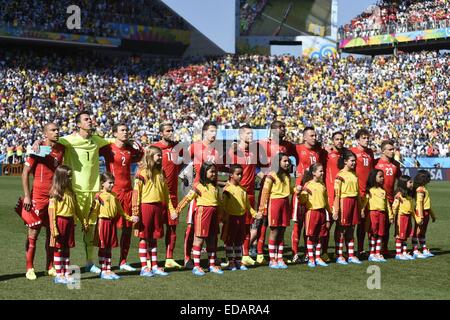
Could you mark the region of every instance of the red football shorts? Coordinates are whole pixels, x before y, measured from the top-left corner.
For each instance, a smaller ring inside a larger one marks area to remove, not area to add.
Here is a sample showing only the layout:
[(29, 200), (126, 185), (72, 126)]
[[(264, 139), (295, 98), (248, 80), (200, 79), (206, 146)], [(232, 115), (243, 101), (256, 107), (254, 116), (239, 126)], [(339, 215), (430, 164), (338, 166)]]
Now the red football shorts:
[(142, 239), (159, 239), (164, 236), (163, 221), (163, 204), (160, 202), (156, 203), (141, 203), (141, 218), (139, 230), (139, 237)]
[[(117, 197), (124, 211), (128, 216), (132, 216), (132, 199), (133, 190), (118, 192)], [(118, 215), (116, 224), (118, 228), (131, 228), (133, 225), (133, 223), (123, 218), (122, 216)]]
[[(247, 225), (251, 225), (253, 223), (254, 219), (249, 211), (248, 210), (245, 214), (245, 224)], [(253, 194), (248, 194), (249, 201), (252, 208), (255, 208), (255, 195)]]
[(269, 199), (268, 215), (268, 219), (269, 227), (286, 227), (290, 225), (291, 212), (290, 208), (289, 196), (284, 198), (276, 199)]
[(401, 214), (397, 217), (396, 232), (397, 238), (403, 241), (406, 241), (412, 234), (412, 229), (411, 216), (409, 215), (401, 215)]
[(236, 246), (241, 246), (245, 240), (246, 224), (246, 219), (245, 215), (239, 216), (229, 215), (228, 222), (224, 226), (222, 230), (222, 237), (221, 237), (225, 244), (230, 244)]
[(385, 228), (387, 217), (385, 212), (383, 211), (372, 210), (369, 212), (370, 222), (369, 234), (374, 235), (380, 236), (384, 236), (385, 232)]
[(305, 230), (306, 236), (311, 237), (325, 237), (328, 235), (328, 231), (326, 227), (326, 213), (325, 209), (321, 209), (317, 210), (307, 210), (305, 217)]
[(189, 203), (188, 214), (187, 212), (186, 223), (189, 224), (193, 224), (194, 222), (194, 215), (197, 208), (196, 201), (195, 199)]
[(72, 218), (57, 216), (56, 219), (56, 223), (59, 234), (56, 238), (51, 237), (50, 244), (51, 247), (60, 248), (62, 249), (75, 247), (75, 237), (74, 239), (75, 228), (74, 219)]
[[(423, 224), (421, 225), (417, 225), (419, 224), (415, 223), (414, 228), (414, 235), (418, 237), (419, 238), (424, 238), (426, 234), (427, 229), (430, 218), (430, 214), (428, 210), (424, 210), (423, 213), (424, 217), (423, 218)], [(416, 212), (417, 217), (418, 216), (418, 212)]]
[(305, 206), (300, 204), (299, 201), (299, 199), (295, 196), (293, 196), (292, 201), (292, 219), (293, 221), (301, 224), (302, 226), (305, 219), (305, 214), (306, 208)]
[(207, 206), (198, 206), (194, 213), (194, 233), (196, 237), (205, 238), (216, 236), (219, 230), (219, 223), (217, 215), (217, 207)]
[(118, 247), (117, 233), (116, 226), (113, 220), (99, 218), (96, 227), (96, 231), (94, 241), (97, 247), (102, 248), (113, 248)]
[(359, 224), (360, 220), (360, 215), (358, 203), (356, 197), (352, 197), (348, 198), (343, 198), (339, 201), (341, 201), (340, 211), (341, 209), (341, 216), (340, 220), (341, 226), (346, 227), (354, 226)]

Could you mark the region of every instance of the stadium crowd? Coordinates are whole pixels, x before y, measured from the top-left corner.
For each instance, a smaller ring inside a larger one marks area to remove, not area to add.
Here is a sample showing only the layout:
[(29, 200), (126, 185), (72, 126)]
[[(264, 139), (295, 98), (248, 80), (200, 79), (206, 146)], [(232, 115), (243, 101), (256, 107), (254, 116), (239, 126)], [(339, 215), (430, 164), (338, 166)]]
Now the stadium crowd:
[(37, 139), (45, 122), (56, 120), (63, 134), (72, 132), (75, 128), (74, 115), (83, 107), (92, 110), (96, 118), (97, 130), (110, 137), (113, 123), (123, 121), (127, 122), (136, 138), (147, 144), (158, 139), (158, 126), (163, 121), (172, 121), (179, 140), (189, 141), (197, 139), (203, 122), (209, 119), (217, 121), (221, 128), (235, 128), (246, 122), (257, 128), (266, 128), (275, 119), (283, 120), (287, 125), (289, 140), (299, 143), (304, 126), (314, 125), (324, 145), (329, 143), (332, 132), (340, 130), (347, 134), (349, 143), (357, 129), (365, 127), (372, 131), (374, 151), (383, 139), (394, 138), (402, 156), (449, 156), (450, 84), (450, 55), (431, 52), (404, 54), (397, 57), (378, 57), (371, 60), (345, 58), (320, 61), (287, 57), (239, 56), (223, 56), (201, 63), (194, 61), (160, 60), (146, 61), (137, 58), (121, 59), (83, 54), (46, 54), (35, 51), (1, 50), (0, 55), (0, 154), (5, 154), (8, 147), (27, 146)]
[(340, 34), (341, 38), (349, 38), (371, 36), (382, 34), (441, 28), (446, 28), (450, 26), (450, 0), (403, 0), (399, 1), (381, 0), (374, 6), (369, 7), (368, 9), (353, 19), (350, 23), (340, 27)]
[[(73, 1), (66, 0), (49, 2), (41, 0), (24, 1), (16, 0), (0, 0), (0, 26), (5, 26), (21, 27), (27, 29), (54, 32), (73, 33), (97, 36), (113, 37), (117, 36), (117, 31), (109, 26), (109, 23), (126, 23), (150, 26), (155, 26), (167, 28), (186, 29), (186, 25), (182, 19), (174, 14), (164, 5), (158, 0), (120, 1), (89, 1), (85, 0)], [(69, 15), (66, 11), (70, 5), (78, 5), (81, 10), (81, 29), (68, 29), (66, 25), (66, 21)]]
[(240, 12), (241, 34), (246, 36), (249, 32), (253, 24), (260, 15), (268, 3), (268, 0), (259, 1), (251, 4), (246, 0), (241, 0), (240, 5)]

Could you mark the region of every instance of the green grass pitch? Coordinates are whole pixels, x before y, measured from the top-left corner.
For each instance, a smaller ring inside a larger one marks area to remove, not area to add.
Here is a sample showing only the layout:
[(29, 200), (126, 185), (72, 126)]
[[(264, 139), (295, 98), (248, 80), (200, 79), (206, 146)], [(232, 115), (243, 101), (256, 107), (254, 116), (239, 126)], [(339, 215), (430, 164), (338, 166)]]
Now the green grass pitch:
[[(341, 266), (331, 262), (328, 268), (309, 269), (305, 264), (289, 266), (288, 270), (272, 270), (265, 266), (254, 267), (247, 271), (226, 271), (224, 275), (207, 274), (200, 278), (194, 276), (187, 270), (172, 272), (165, 278), (145, 278), (138, 276), (138, 272), (130, 273), (118, 272), (123, 277), (117, 281), (102, 281), (95, 274), (82, 273), (81, 289), (70, 289), (62, 285), (55, 285), (50, 277), (43, 275), (45, 265), (44, 234), (41, 235), (37, 245), (35, 264), (38, 280), (30, 281), (25, 278), (25, 260), (24, 247), (26, 235), (26, 228), (13, 210), (16, 201), (21, 192), (20, 179), (16, 177), (0, 177), (0, 299), (149, 299), (153, 300), (164, 299), (249, 299), (253, 300), (266, 299), (440, 299), (450, 299), (448, 287), (450, 255), (450, 203), (448, 199), (450, 182), (434, 182), (429, 185), (434, 209), (437, 214), (437, 221), (429, 226), (428, 245), (437, 256), (426, 260), (406, 261), (397, 261), (390, 258), (386, 264), (376, 264), (380, 267), (381, 289), (368, 290), (367, 279), (372, 275), (367, 273), (367, 268), (374, 264), (364, 260), (362, 265)], [(71, 263), (77, 265), (84, 266), (81, 232), (78, 225), (76, 232), (77, 247), (71, 250)], [(180, 263), (183, 258), (183, 236), (185, 227), (183, 214), (181, 224), (178, 229), (178, 237), (175, 257)], [(138, 254), (137, 241), (134, 237), (128, 261), (138, 267)], [(290, 256), (290, 227), (286, 233), (286, 256)], [(158, 258), (162, 264), (164, 256), (164, 243), (160, 240)], [(113, 249), (113, 266), (117, 268), (119, 249)], [(218, 253), (219, 258), (224, 257), (224, 252), (222, 248)], [(390, 243), (391, 252), (394, 243), (391, 238)], [(203, 264), (207, 259), (203, 254)]]

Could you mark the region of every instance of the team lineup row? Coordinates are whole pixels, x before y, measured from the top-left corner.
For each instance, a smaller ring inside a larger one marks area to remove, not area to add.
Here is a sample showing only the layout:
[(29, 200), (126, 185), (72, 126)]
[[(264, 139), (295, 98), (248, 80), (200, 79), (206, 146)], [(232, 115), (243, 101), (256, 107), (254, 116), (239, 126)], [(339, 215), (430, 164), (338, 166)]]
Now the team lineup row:
[[(340, 264), (359, 263), (364, 254), (364, 240), (368, 233), (370, 244), (369, 261), (383, 262), (387, 249), (391, 224), (395, 224), (396, 259), (406, 260), (431, 256), (425, 242), (425, 235), (429, 219), (435, 220), (428, 191), (424, 187), (431, 180), (426, 171), (420, 172), (413, 181), (407, 176), (401, 176), (399, 163), (394, 160), (394, 141), (384, 141), (381, 146), (382, 156), (375, 160), (369, 147), (370, 132), (361, 128), (356, 134), (357, 148), (344, 148), (344, 135), (336, 131), (332, 136), (332, 146), (324, 148), (318, 146), (315, 129), (309, 126), (303, 130), (303, 144), (295, 145), (285, 140), (286, 130), (281, 120), (271, 123), (271, 136), (267, 140), (254, 142), (252, 128), (246, 124), (239, 128), (239, 139), (226, 154), (231, 163), (226, 164), (218, 158), (224, 158), (214, 146), (217, 130), (215, 122), (206, 122), (203, 127), (203, 140), (193, 143), (188, 150), (195, 174), (192, 190), (178, 203), (178, 180), (182, 165), (178, 158), (184, 156), (176, 147), (172, 124), (164, 123), (160, 126), (161, 140), (144, 150), (136, 143), (131, 142), (127, 126), (119, 123), (114, 128), (114, 139), (104, 139), (94, 134), (91, 113), (84, 111), (76, 115), (77, 132), (61, 138), (56, 124), (49, 123), (44, 126), (44, 139), (34, 144), (50, 146), (52, 151), (44, 156), (30, 155), (27, 159), (22, 179), (24, 196), (17, 210), (29, 227), (26, 247), (27, 279), (36, 279), (33, 263), (37, 238), (42, 225), (46, 227), (47, 274), (55, 276), (55, 283), (73, 282), (68, 267), (70, 263), (70, 248), (74, 246), (74, 217), (77, 216), (82, 225), (87, 271), (99, 273), (102, 279), (116, 279), (120, 277), (111, 271), (111, 248), (119, 246), (116, 227), (122, 228), (120, 243), (120, 270), (135, 270), (127, 262), (133, 228), (139, 239), (139, 254), (142, 276), (167, 275), (166, 271), (157, 264), (157, 240), (165, 236), (166, 250), (165, 268), (182, 268), (173, 258), (179, 214), (189, 205), (184, 243), (185, 267), (191, 267), (195, 276), (206, 274), (199, 264), (202, 247), (206, 243), (210, 273), (224, 273), (217, 264), (216, 251), (221, 223), (229, 270), (244, 269), (256, 263), (265, 264), (264, 249), (267, 228), (270, 229), (268, 243), (270, 268), (287, 269), (283, 256), (285, 228), (293, 221), (291, 240), (293, 263), (300, 262), (298, 247), (302, 228), (309, 267), (327, 266), (330, 228), (335, 221), (336, 262)], [(292, 166), (290, 157), (295, 157), (297, 166), (295, 186), (290, 176)], [(105, 158), (107, 173), (99, 176), (99, 155)], [(263, 179), (259, 199), (255, 195), (256, 175)], [(99, 269), (93, 262), (93, 247), (98, 245)], [(131, 163), (140, 162), (132, 186)], [(406, 241), (412, 235), (413, 255), (407, 254)], [(257, 260), (250, 258), (250, 248), (256, 242)], [(218, 181), (218, 171), (227, 172), (228, 181)], [(354, 249), (355, 227), (358, 241), (357, 254)], [(29, 178), (32, 173), (35, 178), (30, 192)], [(261, 152), (268, 161), (263, 164), (259, 162)], [(343, 255), (344, 242), (347, 246), (348, 260)]]

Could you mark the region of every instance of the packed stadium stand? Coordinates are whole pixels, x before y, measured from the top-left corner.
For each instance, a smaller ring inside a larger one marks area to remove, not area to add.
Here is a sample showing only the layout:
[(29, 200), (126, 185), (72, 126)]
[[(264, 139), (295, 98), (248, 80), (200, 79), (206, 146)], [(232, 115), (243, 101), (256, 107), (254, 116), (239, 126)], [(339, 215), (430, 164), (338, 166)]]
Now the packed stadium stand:
[(136, 138), (146, 143), (156, 139), (160, 121), (173, 121), (179, 140), (194, 139), (204, 121), (213, 118), (224, 128), (235, 128), (246, 121), (257, 128), (265, 128), (276, 118), (286, 122), (291, 140), (298, 142), (302, 128), (308, 125), (315, 125), (324, 144), (328, 144), (330, 136), (336, 130), (345, 131), (350, 142), (358, 128), (365, 127), (374, 133), (373, 146), (378, 147), (382, 139), (395, 138), (403, 156), (448, 156), (449, 149), (450, 67), (450, 55), (433, 52), (424, 52), (371, 59), (340, 58), (321, 61), (289, 57), (263, 56), (224, 56), (202, 61), (155, 58), (149, 61), (137, 57), (119, 58), (80, 52), (55, 52), (50, 54), (36, 50), (11, 49), (1, 48), (0, 53), (0, 153), (5, 153), (7, 146), (28, 145), (38, 138), (45, 121), (56, 121), (64, 134), (74, 130), (74, 115), (84, 107), (94, 112), (99, 132), (110, 136), (113, 123), (124, 120), (130, 125)]
[[(104, 0), (96, 1), (80, 0), (76, 1), (68, 0), (55, 1), (33, 0), (0, 0), (0, 26), (10, 26), (35, 30), (55, 32), (74, 33), (86, 35), (110, 37), (119, 37), (117, 30), (111, 27), (109, 23), (129, 23), (147, 26), (156, 26), (160, 28), (187, 29), (187, 26), (183, 19), (175, 14), (159, 1), (153, 0), (146, 0), (128, 1), (120, 0), (108, 1)], [(71, 5), (77, 5), (82, 8), (81, 12), (82, 28), (69, 30), (66, 25), (66, 9)]]
[(396, 1), (388, 0), (382, 0), (373, 5), (339, 29), (340, 38), (349, 38), (362, 37), (386, 34), (430, 29), (445, 28), (450, 27), (450, 0), (400, 0)]

